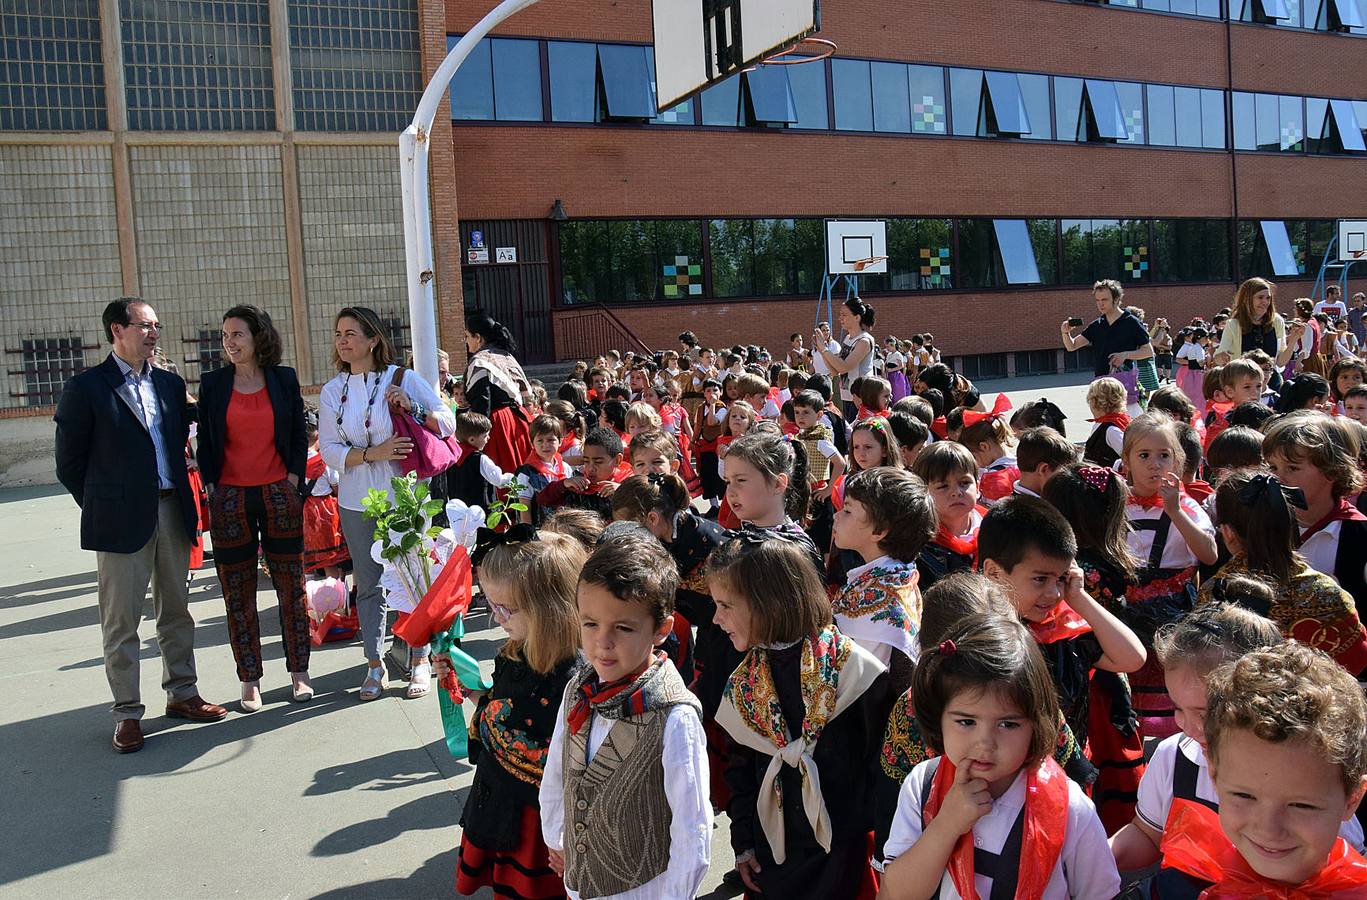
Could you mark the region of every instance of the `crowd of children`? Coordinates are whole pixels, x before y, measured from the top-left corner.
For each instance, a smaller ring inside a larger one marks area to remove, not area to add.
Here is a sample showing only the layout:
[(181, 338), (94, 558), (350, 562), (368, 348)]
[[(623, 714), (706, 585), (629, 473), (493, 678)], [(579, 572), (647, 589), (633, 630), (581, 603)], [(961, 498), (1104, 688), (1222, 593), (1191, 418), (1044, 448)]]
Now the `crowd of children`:
[[(936, 357), (931, 336), (887, 340), (865, 376), (832, 371), (830, 334), (798, 335), (776, 360), (758, 347), (703, 348), (692, 333), (654, 359), (608, 352), (549, 395), (540, 384), (525, 399), (531, 451), (515, 471), (503, 471), (483, 453), (491, 422), (466, 410), (456, 417), (462, 459), (432, 484), (438, 495), (485, 507), (499, 495), (522, 500), (521, 526), (478, 554), (478, 588), (507, 637), (470, 727), (474, 782), (464, 804), (456, 890), (529, 898), (691, 898), (714, 865), (749, 898), (1026, 898), (1367, 896), (1359, 804), (1367, 787), (1367, 707), (1357, 680), (1367, 669), (1367, 518), (1362, 465), (1367, 454), (1367, 367), (1348, 354), (1285, 372), (1269, 353), (1219, 354), (1223, 317), (1173, 332), (1161, 318), (1152, 332), (1163, 384), (1132, 418), (1122, 382), (1102, 376), (1087, 391), (1093, 429), (1081, 445), (1064, 437), (1064, 413), (1045, 397), (1014, 409), (1004, 395), (988, 399)], [(340, 565), (328, 471), (310, 458), (310, 565)], [(727, 815), (733, 858), (713, 859), (713, 822)]]

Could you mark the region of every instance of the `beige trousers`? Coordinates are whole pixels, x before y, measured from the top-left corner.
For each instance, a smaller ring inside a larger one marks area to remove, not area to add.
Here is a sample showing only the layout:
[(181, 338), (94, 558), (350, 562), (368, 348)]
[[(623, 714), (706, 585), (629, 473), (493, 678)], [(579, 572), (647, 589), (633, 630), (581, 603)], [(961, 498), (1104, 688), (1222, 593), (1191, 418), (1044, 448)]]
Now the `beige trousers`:
[(183, 526), (177, 498), (173, 495), (161, 499), (158, 509), (158, 523), (146, 545), (134, 553), (97, 552), (99, 602), (105, 670), (114, 701), (112, 710), (115, 721), (142, 718), (146, 707), (141, 703), (139, 678), (140, 648), (138, 629), (150, 581), (159, 649), (162, 660), (162, 686), (169, 700), (182, 700), (197, 694), (195, 665), (193, 657), (194, 623), (189, 611), (187, 579), (191, 542)]

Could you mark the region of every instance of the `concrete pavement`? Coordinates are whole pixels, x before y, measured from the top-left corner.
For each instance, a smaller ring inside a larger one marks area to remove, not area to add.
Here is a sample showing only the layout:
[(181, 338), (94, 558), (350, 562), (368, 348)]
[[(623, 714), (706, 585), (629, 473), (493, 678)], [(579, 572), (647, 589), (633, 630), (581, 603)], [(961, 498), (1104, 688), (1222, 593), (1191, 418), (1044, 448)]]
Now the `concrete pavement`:
[[(355, 701), (364, 666), (357, 644), (330, 644), (314, 651), (311, 667), (318, 696), (308, 705), (290, 704), (273, 595), (264, 581), (260, 593), (266, 665), (265, 709), (249, 717), (236, 712), (238, 689), (220, 592), (211, 567), (195, 573), (191, 591), (202, 696), (232, 709), (224, 722), (202, 725), (164, 718), (154, 627), (144, 621), (142, 678), (147, 744), (140, 753), (120, 757), (109, 746), (112, 724), (100, 649), (94, 554), (78, 550), (78, 510), (57, 486), (0, 491), (0, 780), (4, 813), (0, 820), (0, 898), (50, 896), (116, 898), (372, 898), (452, 895), (459, 814), (473, 771), (444, 750), (435, 697), (405, 702), (396, 689), (374, 704)], [(990, 406), (997, 390), (1008, 389), (1017, 404), (1047, 394), (1068, 414), (1069, 436), (1077, 441), (1087, 433), (1083, 375), (981, 384)], [(735, 896), (717, 887), (731, 860), (724, 815), (716, 831), (706, 897)], [(503, 634), (477, 619), (465, 647), (490, 668)]]

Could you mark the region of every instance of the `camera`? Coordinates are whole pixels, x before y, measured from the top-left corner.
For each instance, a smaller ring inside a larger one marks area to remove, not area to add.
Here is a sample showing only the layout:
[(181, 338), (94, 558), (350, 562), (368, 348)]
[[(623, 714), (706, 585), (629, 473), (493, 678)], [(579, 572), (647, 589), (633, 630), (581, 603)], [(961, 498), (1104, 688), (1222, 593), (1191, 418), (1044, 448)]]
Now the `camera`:
[(1080, 317), (1075, 316), (1068, 319), (1067, 323), (1069, 327), (1079, 327), (1084, 324), (1084, 320)]

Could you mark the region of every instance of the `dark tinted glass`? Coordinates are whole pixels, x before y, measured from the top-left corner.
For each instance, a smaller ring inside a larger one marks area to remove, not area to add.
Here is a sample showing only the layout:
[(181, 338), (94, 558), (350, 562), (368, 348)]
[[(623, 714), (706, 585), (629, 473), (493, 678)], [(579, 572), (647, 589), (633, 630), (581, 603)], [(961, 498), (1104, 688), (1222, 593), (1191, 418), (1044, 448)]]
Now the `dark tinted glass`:
[(829, 119), (827, 101), (826, 65), (824, 61), (788, 66), (788, 76), (797, 118), (794, 127), (813, 129), (829, 129)]
[(552, 41), (547, 43), (551, 101), (551, 120), (559, 122), (594, 122), (597, 118), (597, 46), (591, 43)]
[[(451, 112), (453, 120), (493, 120), (495, 115), (493, 87), (491, 42), (487, 38), (479, 41), (459, 67), (451, 82), (450, 95)], [(447, 38), (448, 50), (454, 47), (459, 38), (451, 36)]]
[(835, 127), (840, 130), (873, 131), (873, 114), (870, 64), (866, 61), (843, 59), (831, 59), (831, 66), (835, 108)]
[(538, 42), (529, 40), (494, 39), (492, 43), (492, 62), (496, 119), (508, 121), (541, 121), (543, 117), (540, 53)]
[(949, 76), (952, 122), (952, 133), (956, 135), (974, 136), (979, 133), (979, 122), (983, 91), (983, 74), (981, 70), (971, 69), (950, 68)]
[(606, 104), (606, 115), (615, 119), (650, 119), (656, 114), (654, 94), (648, 61), (647, 48), (643, 46), (599, 44), (598, 57)]

